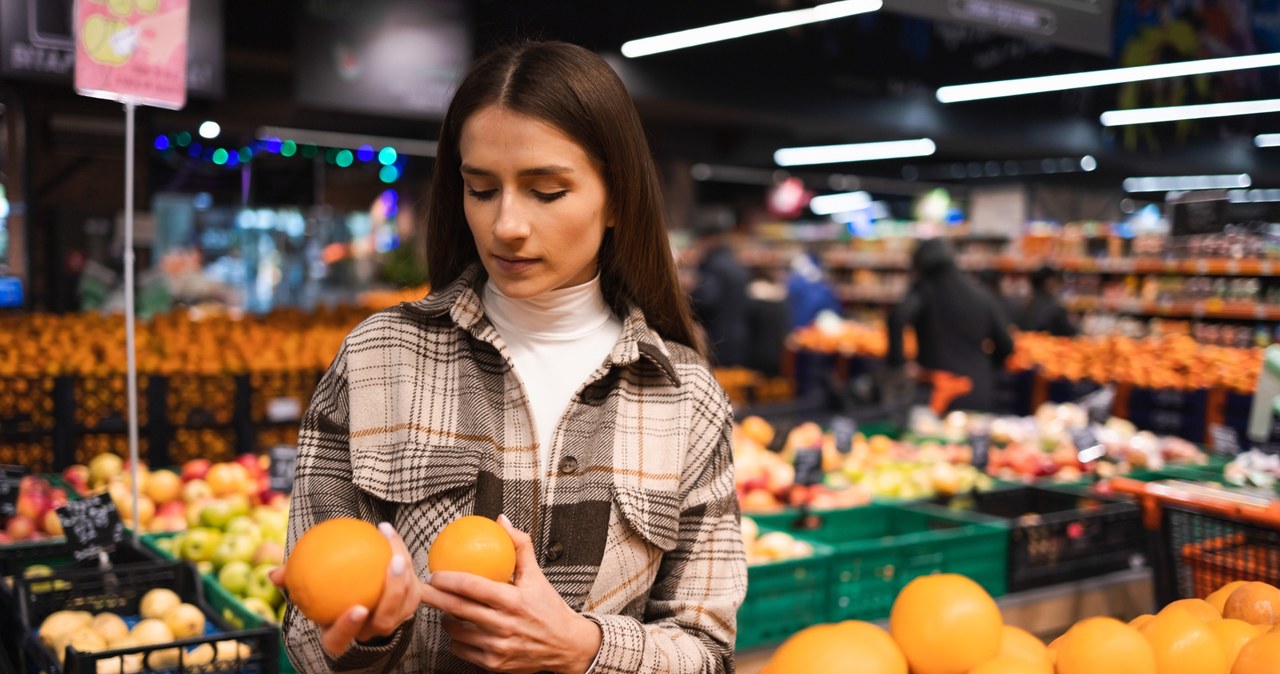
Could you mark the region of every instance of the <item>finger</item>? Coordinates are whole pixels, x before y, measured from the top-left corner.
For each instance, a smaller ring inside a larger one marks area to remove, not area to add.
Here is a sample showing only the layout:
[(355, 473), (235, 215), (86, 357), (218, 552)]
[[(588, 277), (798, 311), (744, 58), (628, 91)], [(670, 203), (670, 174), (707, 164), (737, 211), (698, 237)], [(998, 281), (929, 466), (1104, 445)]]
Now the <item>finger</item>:
[(345, 613), (332, 625), (321, 630), (321, 644), (323, 648), (330, 656), (337, 658), (347, 651), (369, 615), (369, 610), (362, 606), (357, 606), (350, 609)]
[(471, 573), (446, 571), (439, 571), (432, 575), (429, 585), (445, 592), (468, 599), (498, 610), (514, 610), (519, 602), (519, 590), (510, 584), (496, 582)]
[(485, 649), (488, 642), (494, 637), (480, 628), (473, 623), (450, 616), (445, 616), (442, 620), (442, 626), (452, 640), (461, 642), (478, 648)]
[[(499, 624), (500, 614), (492, 608), (467, 598), (439, 589), (430, 583), (422, 585), (422, 603), (426, 605), (439, 610), (448, 615), (472, 622), (484, 628), (489, 627), (495, 627)], [(433, 583), (439, 574), (433, 574)]]
[(271, 582), (278, 587), (284, 588), (285, 584), (285, 570), (284, 566), (277, 566), (268, 573), (268, 576)]
[(414, 594), (414, 588), (410, 584), (413, 574), (408, 568), (408, 563), (402, 554), (397, 553), (393, 556), (386, 572), (383, 593), (358, 637), (364, 641), (374, 636), (387, 636), (394, 632), (412, 613), (404, 613), (405, 597)]
[(530, 536), (526, 533), (516, 529), (509, 519), (505, 514), (500, 514), (496, 521), (507, 531), (515, 546), (516, 558), (516, 566), (514, 582), (519, 583), (524, 574), (531, 574), (542, 575), (537, 562), (536, 553)]

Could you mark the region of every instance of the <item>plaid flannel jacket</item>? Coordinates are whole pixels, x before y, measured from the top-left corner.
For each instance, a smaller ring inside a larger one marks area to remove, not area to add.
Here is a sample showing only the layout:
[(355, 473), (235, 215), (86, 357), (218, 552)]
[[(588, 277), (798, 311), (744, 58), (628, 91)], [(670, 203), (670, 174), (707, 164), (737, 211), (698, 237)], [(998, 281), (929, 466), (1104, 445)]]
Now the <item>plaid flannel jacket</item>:
[[(498, 332), (485, 317), (479, 295), (486, 276), (477, 264), (446, 289), (373, 315), (349, 334), (317, 389), (302, 422), (289, 529), (289, 549), (314, 523), (341, 516), (392, 522), (409, 547), (418, 576), (426, 576), (428, 546), (444, 525), (465, 514), (507, 515), (516, 527), (531, 534), (543, 573), (569, 605), (601, 626), (603, 638), (594, 674), (732, 672), (737, 610), (747, 588), (730, 449), (731, 408), (703, 359), (683, 345), (663, 342), (635, 308), (625, 317), (622, 335), (609, 356), (576, 393), (554, 432), (548, 468), (539, 475), (538, 454), (527, 397)], [(317, 627), (290, 606), (283, 625), (287, 650), (300, 671), (423, 672), (482, 672), (450, 654), (438, 611), (424, 606), (386, 644), (354, 647), (335, 662), (322, 651)]]

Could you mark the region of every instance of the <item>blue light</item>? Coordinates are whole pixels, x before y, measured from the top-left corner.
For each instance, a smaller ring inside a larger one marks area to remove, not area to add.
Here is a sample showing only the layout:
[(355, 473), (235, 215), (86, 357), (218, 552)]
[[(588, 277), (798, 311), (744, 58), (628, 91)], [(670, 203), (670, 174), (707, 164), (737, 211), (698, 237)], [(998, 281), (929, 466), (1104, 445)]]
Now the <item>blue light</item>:
[(246, 163), (250, 161), (253, 156), (253, 152), (251, 148), (246, 146), (239, 149), (238, 153), (239, 155), (239, 161)]
[(366, 144), (359, 147), (356, 154), (357, 157), (360, 162), (370, 162), (375, 156), (374, 150), (371, 145)]
[(238, 165), (240, 162), (240, 155), (236, 152), (229, 152), (226, 158), (225, 165), (228, 167), (232, 167)]
[(188, 155), (193, 158), (200, 157), (202, 153), (202, 145), (198, 142), (191, 142), (188, 148)]
[(283, 144), (280, 138), (274, 137), (265, 138), (265, 147), (266, 151), (274, 154), (280, 152)]
[(387, 219), (394, 219), (398, 213), (398, 200), (399, 198), (398, 191), (393, 188), (385, 189), (380, 195), (379, 198), (385, 209), (385, 215)]
[(154, 144), (155, 149), (163, 151), (169, 148), (171, 144), (168, 135), (163, 134), (156, 137)]

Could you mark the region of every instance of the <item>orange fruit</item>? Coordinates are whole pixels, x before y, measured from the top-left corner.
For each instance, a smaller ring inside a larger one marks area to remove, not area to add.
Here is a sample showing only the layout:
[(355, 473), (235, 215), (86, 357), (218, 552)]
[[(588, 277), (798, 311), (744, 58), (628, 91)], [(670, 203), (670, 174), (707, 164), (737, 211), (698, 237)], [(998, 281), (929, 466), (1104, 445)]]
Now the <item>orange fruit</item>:
[(1226, 601), (1233, 591), (1248, 582), (1239, 580), (1228, 583), (1209, 595), (1206, 600), (1218, 610), (1219, 614), (1223, 613)]
[(482, 516), (471, 515), (462, 517), (448, 524), (439, 532), (430, 547), (428, 557), (428, 568), (430, 572), (445, 571), (455, 571), (471, 573), (498, 582), (510, 582), (515, 570), (516, 555), (513, 541), (503, 527), (493, 520)]
[(181, 495), (183, 484), (181, 478), (174, 472), (167, 470), (157, 470), (151, 473), (146, 483), (145, 493), (157, 504), (164, 504), (177, 500)]
[(1156, 660), (1150, 645), (1139, 631), (1115, 619), (1100, 617), (1086, 619), (1073, 626), (1061, 639), (1056, 650), (1056, 674), (1157, 674)]
[(1161, 611), (1161, 613), (1175, 607), (1185, 609), (1201, 622), (1208, 622), (1222, 618), (1221, 612), (1206, 600), (1193, 598), (1179, 600), (1172, 602)]
[(1041, 674), (1046, 671), (1052, 674), (1050, 670), (1045, 670), (1021, 660), (1004, 656), (1000, 656), (977, 666), (970, 670), (967, 674)]
[(808, 674), (816, 672), (827, 674), (908, 674), (907, 663), (899, 647), (885, 631), (876, 625), (859, 621), (847, 621), (841, 623), (816, 625), (798, 632), (782, 644), (775, 652), (760, 674)]
[(1229, 674), (1274, 674), (1280, 666), (1280, 634), (1267, 633), (1250, 640), (1241, 650)]
[(392, 547), (386, 537), (372, 523), (352, 518), (336, 518), (313, 525), (297, 542), (285, 564), (285, 583), (291, 600), (303, 614), (320, 626), (329, 626), (352, 607), (359, 605), (373, 610), (383, 592), (387, 570), (392, 557)]
[(1274, 624), (1280, 620), (1280, 590), (1268, 584), (1260, 582), (1246, 582), (1231, 592), (1224, 605), (1223, 617), (1242, 620), (1251, 624)]
[(1142, 614), (1131, 620), (1128, 624), (1136, 629), (1140, 629), (1155, 616), (1151, 614)]
[(915, 578), (906, 585), (894, 602), (889, 622), (891, 634), (902, 650), (914, 674), (964, 674), (977, 665), (992, 659), (999, 653), (1003, 631), (1003, 622), (998, 606), (982, 587), (967, 577), (955, 574), (940, 574)]
[(1224, 648), (1214, 631), (1188, 610), (1179, 606), (1170, 606), (1163, 610), (1140, 630), (1151, 646), (1156, 659), (1160, 674), (1228, 674), (1229, 669)]
[(1037, 638), (1025, 630), (1005, 624), (1002, 630), (1002, 637), (1000, 650), (997, 659), (1007, 659), (1021, 662), (1028, 667), (1027, 671), (1043, 672), (1043, 674), (1052, 674), (1053, 667), (1047, 647)]
[(1240, 651), (1246, 643), (1263, 632), (1260, 629), (1245, 622), (1233, 619), (1220, 619), (1206, 624), (1219, 640), (1226, 653), (1228, 668), (1234, 663)]

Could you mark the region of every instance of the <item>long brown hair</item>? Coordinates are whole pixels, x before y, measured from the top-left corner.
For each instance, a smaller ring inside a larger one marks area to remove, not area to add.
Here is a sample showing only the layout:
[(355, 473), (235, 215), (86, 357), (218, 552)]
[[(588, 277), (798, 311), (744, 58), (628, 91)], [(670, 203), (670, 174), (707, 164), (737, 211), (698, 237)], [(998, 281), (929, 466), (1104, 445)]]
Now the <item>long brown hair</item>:
[(426, 257), (431, 287), (442, 288), (454, 281), (470, 265), (480, 260), (465, 218), (458, 142), (464, 123), (479, 110), (492, 104), (553, 125), (576, 141), (601, 169), (615, 226), (607, 229), (598, 254), (602, 292), (617, 315), (626, 316), (628, 302), (642, 309), (647, 321), (663, 338), (685, 344), (703, 353), (691, 316), (686, 294), (680, 289), (668, 237), (657, 173), (635, 106), (619, 77), (603, 59), (585, 48), (561, 42), (525, 42), (492, 51), (474, 64), (459, 86), (443, 119), (424, 215)]

